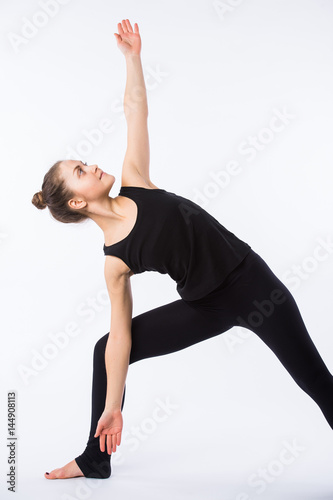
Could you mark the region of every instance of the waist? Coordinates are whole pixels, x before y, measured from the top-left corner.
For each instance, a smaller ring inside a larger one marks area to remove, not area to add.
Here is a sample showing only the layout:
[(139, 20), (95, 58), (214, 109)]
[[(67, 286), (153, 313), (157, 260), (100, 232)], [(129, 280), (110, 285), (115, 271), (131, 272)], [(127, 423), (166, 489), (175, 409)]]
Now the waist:
[(204, 302), (220, 294), (221, 292), (226, 290), (233, 285), (233, 283), (238, 280), (236, 279), (240, 276), (249, 268), (253, 261), (254, 261), (261, 257), (251, 248), (242, 261), (231, 271), (227, 275), (219, 285), (203, 297), (199, 299), (192, 300), (186, 302), (190, 302), (193, 304), (199, 304)]

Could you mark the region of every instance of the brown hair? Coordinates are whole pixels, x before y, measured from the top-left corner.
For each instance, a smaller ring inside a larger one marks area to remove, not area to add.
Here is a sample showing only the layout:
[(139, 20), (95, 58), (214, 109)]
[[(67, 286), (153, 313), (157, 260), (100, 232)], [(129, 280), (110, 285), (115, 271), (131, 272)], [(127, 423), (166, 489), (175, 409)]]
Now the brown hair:
[(90, 218), (78, 210), (70, 208), (68, 204), (69, 200), (74, 197), (74, 193), (66, 186), (65, 181), (61, 176), (59, 166), (63, 160), (59, 160), (47, 172), (44, 177), (41, 190), (33, 195), (32, 204), (39, 209), (44, 209), (48, 207), (53, 218), (60, 222), (67, 223), (78, 223)]

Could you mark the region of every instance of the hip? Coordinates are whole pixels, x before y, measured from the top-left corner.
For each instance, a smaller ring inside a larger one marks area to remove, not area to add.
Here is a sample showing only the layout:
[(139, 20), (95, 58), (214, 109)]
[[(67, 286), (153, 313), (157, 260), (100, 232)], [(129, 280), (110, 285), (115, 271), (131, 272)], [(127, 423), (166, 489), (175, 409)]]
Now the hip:
[(244, 258), (226, 277), (218, 286), (202, 298), (185, 302), (195, 307), (224, 307), (250, 298), (269, 295), (272, 291), (277, 289), (284, 292), (287, 290), (285, 286), (274, 273), (264, 259), (256, 252), (252, 248)]

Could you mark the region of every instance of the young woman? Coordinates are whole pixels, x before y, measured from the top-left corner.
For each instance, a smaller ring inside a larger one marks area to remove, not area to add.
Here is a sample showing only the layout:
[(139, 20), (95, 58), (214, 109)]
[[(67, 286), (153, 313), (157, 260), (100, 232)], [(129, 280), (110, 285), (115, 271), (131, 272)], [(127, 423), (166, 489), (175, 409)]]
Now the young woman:
[[(149, 170), (149, 145), (147, 125), (148, 110), (146, 93), (140, 57), (141, 41), (138, 25), (134, 23), (134, 32), (128, 19), (118, 23), (117, 45), (126, 57), (127, 79), (124, 101), (124, 107), (128, 130), (128, 143), (123, 165), (120, 191), (117, 197), (108, 196), (116, 178), (96, 166), (73, 160), (64, 160), (56, 162), (45, 175), (41, 189), (31, 200), (38, 209), (48, 207), (54, 219), (66, 223), (75, 223), (91, 218), (104, 232), (105, 277), (111, 303), (111, 320), (110, 331), (97, 341), (94, 351), (91, 428), (86, 447), (82, 454), (64, 466), (44, 475), (49, 479), (80, 477), (108, 478), (111, 474), (110, 456), (120, 444), (123, 426), (122, 411), (124, 403), (128, 366), (136, 361), (177, 351), (220, 334), (235, 326), (243, 326), (256, 333), (275, 354), (297, 384), (316, 402), (330, 426), (333, 430), (333, 378), (310, 337), (293, 296), (260, 256), (246, 243), (229, 231), (197, 204), (181, 196), (158, 187), (151, 181)], [(141, 314), (132, 318), (131, 276), (149, 270), (167, 273), (176, 283), (180, 299)]]

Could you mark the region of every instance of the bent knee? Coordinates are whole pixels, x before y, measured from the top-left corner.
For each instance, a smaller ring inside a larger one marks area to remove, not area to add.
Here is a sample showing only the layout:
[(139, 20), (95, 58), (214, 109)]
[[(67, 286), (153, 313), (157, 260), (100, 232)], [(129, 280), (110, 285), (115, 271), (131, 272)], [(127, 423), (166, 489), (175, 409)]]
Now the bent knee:
[(108, 333), (101, 337), (96, 343), (94, 349), (94, 355), (97, 355), (101, 353), (104, 355), (107, 341), (108, 340), (109, 332)]

